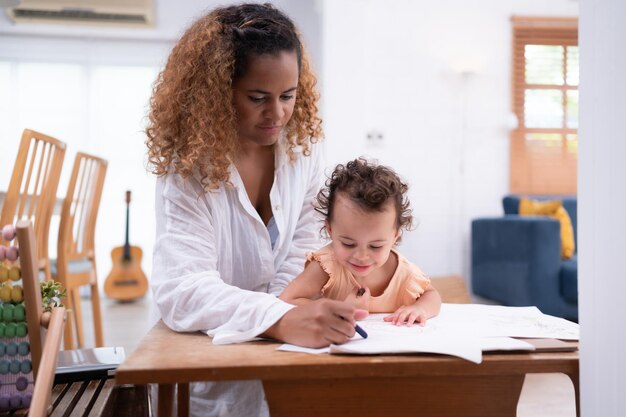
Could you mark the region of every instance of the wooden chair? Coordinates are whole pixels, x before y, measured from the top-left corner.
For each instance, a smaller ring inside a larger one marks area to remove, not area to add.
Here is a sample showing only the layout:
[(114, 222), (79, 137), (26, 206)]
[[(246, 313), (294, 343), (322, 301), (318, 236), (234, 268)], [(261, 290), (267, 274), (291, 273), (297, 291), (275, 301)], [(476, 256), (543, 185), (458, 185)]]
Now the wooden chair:
[[(0, 216), (0, 225), (15, 224), (17, 220), (26, 218), (33, 221), (37, 245), (38, 267), (45, 272), (46, 279), (51, 279), (51, 274), (48, 253), (48, 238), (51, 218), (55, 204), (58, 185), (65, 153), (66, 144), (54, 138), (32, 130), (25, 129), (22, 136), (12, 175)], [(0, 245), (6, 243), (0, 235)]]
[[(60, 347), (65, 309), (61, 307), (54, 307), (51, 313), (43, 312), (41, 291), (39, 281), (39, 261), (35, 234), (30, 220), (20, 220), (17, 224), (17, 240), (19, 244), (19, 261), (0, 261), (4, 268), (13, 268), (10, 278), (13, 283), (9, 285), (7, 280), (3, 281), (3, 287), (12, 289), (10, 299), (2, 296), (2, 326), (0, 372), (0, 411), (6, 411), (29, 407), (28, 415), (32, 417), (43, 417), (47, 415), (48, 408), (51, 404), (51, 394), (55, 374), (57, 355)], [(20, 276), (14, 272), (21, 270), (22, 287), (18, 285)]]
[[(62, 208), (58, 240), (58, 255), (52, 266), (52, 275), (67, 291), (66, 306), (69, 312), (64, 337), (64, 349), (71, 349), (84, 347), (84, 338), (80, 296), (80, 287), (90, 285), (96, 347), (104, 346), (102, 329), (99, 291), (97, 282), (95, 252), (95, 227), (108, 161), (79, 151), (76, 155), (70, 180)], [(74, 329), (76, 333), (77, 344), (74, 340)]]

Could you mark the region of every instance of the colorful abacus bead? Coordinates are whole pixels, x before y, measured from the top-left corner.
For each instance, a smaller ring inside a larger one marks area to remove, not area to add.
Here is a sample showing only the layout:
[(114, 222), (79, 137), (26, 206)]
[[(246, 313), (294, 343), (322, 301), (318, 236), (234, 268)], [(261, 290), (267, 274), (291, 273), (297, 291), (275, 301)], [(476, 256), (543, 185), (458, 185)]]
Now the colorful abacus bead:
[(21, 407), (22, 401), (22, 396), (18, 394), (15, 394), (10, 397), (10, 406), (12, 409), (16, 409)]
[(20, 391), (24, 391), (28, 386), (28, 379), (22, 376), (18, 378), (16, 382), (16, 388)]
[(21, 366), (21, 362), (19, 360), (15, 359), (10, 362), (9, 369), (12, 374), (16, 374), (20, 373)]
[(6, 259), (10, 261), (15, 261), (19, 258), (19, 253), (18, 248), (14, 246), (9, 246), (11, 247), (6, 247), (5, 251), (6, 253)]
[(6, 282), (9, 278), (9, 269), (4, 266), (5, 265), (0, 265), (0, 282)]
[(32, 363), (30, 360), (26, 359), (20, 362), (20, 369), (21, 373), (26, 374), (30, 373), (32, 370)]
[(10, 280), (15, 281), (19, 280), (22, 276), (21, 269), (19, 266), (12, 266), (9, 270), (8, 275)]
[(29, 343), (24, 341), (25, 342), (21, 342), (18, 346), (18, 351), (19, 355), (24, 356), (28, 355), (30, 352), (30, 347)]
[(14, 226), (9, 224), (10, 225), (5, 225), (2, 230), (2, 236), (4, 240), (9, 241), (13, 240), (15, 238), (16, 234), (16, 230)]
[(5, 375), (9, 373), (10, 362), (7, 360), (3, 360), (0, 360), (0, 375)]
[(6, 354), (10, 356), (16, 356), (18, 352), (18, 347), (17, 343), (13, 342), (9, 342), (6, 346)]
[(21, 322), (25, 320), (25, 308), (24, 304), (21, 303), (15, 306), (13, 316), (14, 316), (14, 320), (18, 322)]
[(28, 329), (26, 323), (23, 322), (16, 325), (15, 326), (15, 335), (18, 337), (24, 337), (27, 335), (28, 331)]
[(4, 304), (2, 307), (2, 320), (6, 322), (10, 322), (13, 321), (13, 314), (15, 307), (14, 305), (10, 304)]
[(32, 394), (30, 393), (26, 393), (22, 394), (22, 408), (26, 408), (30, 407), (32, 399)]
[(11, 300), (15, 303), (21, 303), (23, 300), (23, 290), (21, 286), (17, 285), (11, 289)]
[(4, 303), (9, 303), (11, 300), (11, 288), (12, 288), (8, 283), (8, 282), (3, 284), (0, 288), (0, 300)]
[(0, 246), (0, 262), (5, 260), (6, 258), (6, 247), (1, 245)]
[(6, 324), (5, 333), (5, 337), (10, 338), (14, 337), (16, 336), (17, 326), (15, 323), (8, 323)]

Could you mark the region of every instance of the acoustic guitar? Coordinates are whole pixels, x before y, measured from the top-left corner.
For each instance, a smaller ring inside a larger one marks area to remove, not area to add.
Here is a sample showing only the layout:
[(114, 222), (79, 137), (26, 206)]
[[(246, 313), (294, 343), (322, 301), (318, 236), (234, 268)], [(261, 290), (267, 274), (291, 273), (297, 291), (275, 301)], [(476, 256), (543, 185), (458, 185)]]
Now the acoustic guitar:
[(141, 268), (142, 252), (141, 248), (135, 246), (131, 246), (129, 242), (129, 210), (131, 198), (131, 192), (126, 190), (126, 233), (124, 246), (115, 247), (112, 251), (111, 255), (113, 266), (111, 271), (105, 280), (104, 287), (105, 294), (110, 298), (125, 302), (134, 300), (144, 296), (148, 288), (148, 281), (144, 273)]

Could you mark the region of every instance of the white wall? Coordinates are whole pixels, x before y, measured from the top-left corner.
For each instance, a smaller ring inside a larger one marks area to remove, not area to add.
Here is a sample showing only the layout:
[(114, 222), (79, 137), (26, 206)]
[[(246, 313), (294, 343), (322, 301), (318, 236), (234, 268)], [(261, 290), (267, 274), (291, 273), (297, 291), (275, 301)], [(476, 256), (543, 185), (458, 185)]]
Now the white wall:
[(581, 65), (580, 100), (579, 217), (579, 253), (580, 263), (578, 280), (581, 333), (581, 405), (583, 417), (622, 417), (626, 412), (626, 389), (626, 334), (624, 330), (626, 282), (623, 262), (624, 256), (623, 240), (626, 233), (626, 188), (623, 183), (626, 176), (624, 129), (623, 125), (626, 112), (626, 81), (624, 77), (626, 66), (626, 27), (622, 24), (626, 18), (626, 3), (622, 0), (604, 0), (600, 2), (586, 0), (581, 2), (580, 36)]
[[(411, 184), (410, 196), (419, 227), (404, 237), (400, 250), (431, 275), (460, 274), (469, 278), (469, 256), (470, 220), (475, 217), (502, 214), (500, 199), (508, 192), (508, 133), (511, 126), (511, 30), (510, 19), (512, 15), (577, 16), (578, 4), (570, 0), (480, 1), (444, 0), (433, 2), (406, 0), (326, 0), (324, 4), (324, 84), (323, 105), (329, 162), (343, 162), (360, 155), (369, 155), (393, 167)], [(365, 138), (370, 130), (382, 133), (382, 140), (372, 143)]]

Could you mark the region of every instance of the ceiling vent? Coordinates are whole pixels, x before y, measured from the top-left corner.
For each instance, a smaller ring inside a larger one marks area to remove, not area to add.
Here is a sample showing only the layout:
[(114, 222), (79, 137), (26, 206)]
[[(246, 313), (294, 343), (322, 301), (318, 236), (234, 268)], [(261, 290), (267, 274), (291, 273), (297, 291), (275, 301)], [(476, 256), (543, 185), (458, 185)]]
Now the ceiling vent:
[(5, 9), (8, 15), (15, 23), (24, 23), (98, 25), (111, 25), (133, 27), (153, 27), (154, 9), (153, 0), (22, 0), (18, 5)]

